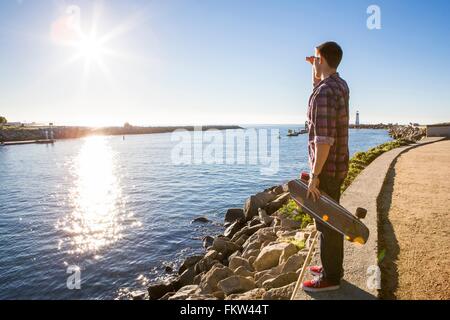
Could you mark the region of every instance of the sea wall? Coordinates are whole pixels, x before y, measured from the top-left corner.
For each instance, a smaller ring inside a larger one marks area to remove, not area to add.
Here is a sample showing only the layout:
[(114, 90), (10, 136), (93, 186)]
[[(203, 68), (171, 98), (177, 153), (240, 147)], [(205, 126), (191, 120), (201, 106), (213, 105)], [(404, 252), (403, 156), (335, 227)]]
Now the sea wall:
[[(64, 127), (58, 126), (51, 129), (48, 127), (6, 127), (0, 128), (0, 141), (6, 142), (34, 140), (46, 139), (46, 132), (53, 131), (55, 139), (72, 139), (95, 135), (133, 135), (144, 134), (169, 133), (179, 129), (184, 130), (192, 131), (196, 128), (192, 126), (168, 127), (137, 127), (133, 126), (117, 127), (92, 128), (90, 127), (76, 127), (72, 126), (68, 127)], [(242, 129), (238, 126), (205, 126), (200, 128), (205, 131), (213, 129), (219, 130), (236, 129)]]

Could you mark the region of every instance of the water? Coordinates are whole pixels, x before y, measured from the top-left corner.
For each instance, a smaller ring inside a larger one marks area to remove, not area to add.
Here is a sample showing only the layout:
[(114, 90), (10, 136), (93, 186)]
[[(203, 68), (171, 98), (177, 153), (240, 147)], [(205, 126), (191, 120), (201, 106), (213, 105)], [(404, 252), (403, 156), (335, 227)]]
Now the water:
[[(83, 139), (59, 141), (54, 145), (32, 145), (0, 147), (0, 299), (113, 299), (126, 294), (128, 288), (144, 288), (150, 279), (164, 276), (163, 262), (179, 261), (187, 255), (202, 251), (200, 237), (221, 233), (224, 212), (230, 207), (241, 207), (248, 196), (263, 189), (296, 178), (301, 170), (307, 170), (307, 135), (287, 139), (287, 127), (279, 127), (281, 131), (280, 150), (280, 171), (274, 176), (263, 176), (258, 165), (209, 165), (177, 166), (172, 164), (171, 152), (174, 145), (169, 134), (144, 135), (121, 137), (94, 137)], [(352, 154), (390, 140), (386, 132), (381, 130), (350, 130), (350, 149)], [(68, 290), (67, 281), (72, 274), (67, 272), (72, 265), (80, 268), (81, 290)], [(206, 225), (191, 224), (191, 220), (199, 216), (206, 216), (216, 223)]]

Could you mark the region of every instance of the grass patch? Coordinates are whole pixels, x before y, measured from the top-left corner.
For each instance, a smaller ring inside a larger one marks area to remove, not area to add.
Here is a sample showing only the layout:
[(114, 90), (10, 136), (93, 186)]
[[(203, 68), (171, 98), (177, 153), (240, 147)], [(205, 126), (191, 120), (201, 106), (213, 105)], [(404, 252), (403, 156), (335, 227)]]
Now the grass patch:
[(292, 237), (288, 237), (290, 238), (282, 238), (279, 240), (280, 242), (291, 243), (295, 245), (298, 249), (299, 251), (305, 248), (305, 241), (303, 240), (296, 239)]
[(411, 141), (400, 139), (389, 142), (380, 145), (371, 149), (366, 152), (358, 152), (350, 159), (349, 164), (349, 171), (347, 176), (342, 186), (341, 191), (344, 192), (361, 172), (363, 170), (377, 158), (382, 154), (396, 148), (408, 145)]
[(291, 200), (288, 200), (290, 201), (279, 210), (279, 213), (286, 217), (298, 222), (301, 222), (301, 229), (305, 228), (310, 224), (313, 222), (312, 218), (307, 214), (303, 212), (301, 208), (299, 207), (295, 201)]

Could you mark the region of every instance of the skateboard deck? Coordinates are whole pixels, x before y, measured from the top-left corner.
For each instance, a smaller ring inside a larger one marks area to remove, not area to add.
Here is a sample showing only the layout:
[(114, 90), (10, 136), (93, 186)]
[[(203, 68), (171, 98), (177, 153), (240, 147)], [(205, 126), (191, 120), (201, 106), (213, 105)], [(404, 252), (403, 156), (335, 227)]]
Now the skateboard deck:
[[(351, 242), (362, 244), (366, 243), (369, 237), (369, 229), (361, 222), (359, 218), (355, 216), (324, 193), (316, 203), (311, 196), (307, 198), (308, 185), (306, 179), (290, 181), (288, 184), (291, 197), (304, 211), (318, 221), (323, 223), (344, 235), (345, 239)], [(368, 212), (361, 208), (358, 208), (359, 211)], [(365, 212), (361, 216), (365, 216)]]

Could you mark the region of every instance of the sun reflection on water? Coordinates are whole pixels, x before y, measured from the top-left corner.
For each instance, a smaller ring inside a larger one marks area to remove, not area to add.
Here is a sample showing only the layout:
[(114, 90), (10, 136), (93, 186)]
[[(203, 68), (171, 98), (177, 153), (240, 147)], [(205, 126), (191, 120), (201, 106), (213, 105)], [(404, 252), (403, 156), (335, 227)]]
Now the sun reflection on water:
[(67, 234), (71, 248), (68, 253), (96, 253), (101, 249), (114, 243), (122, 238), (122, 233), (126, 224), (130, 222), (131, 214), (127, 214), (119, 180), (117, 176), (114, 153), (105, 137), (90, 137), (85, 139), (84, 143), (78, 155), (72, 163), (71, 170), (74, 180), (74, 185), (70, 192), (70, 197), (72, 212), (63, 220), (58, 223), (58, 228), (62, 230)]

